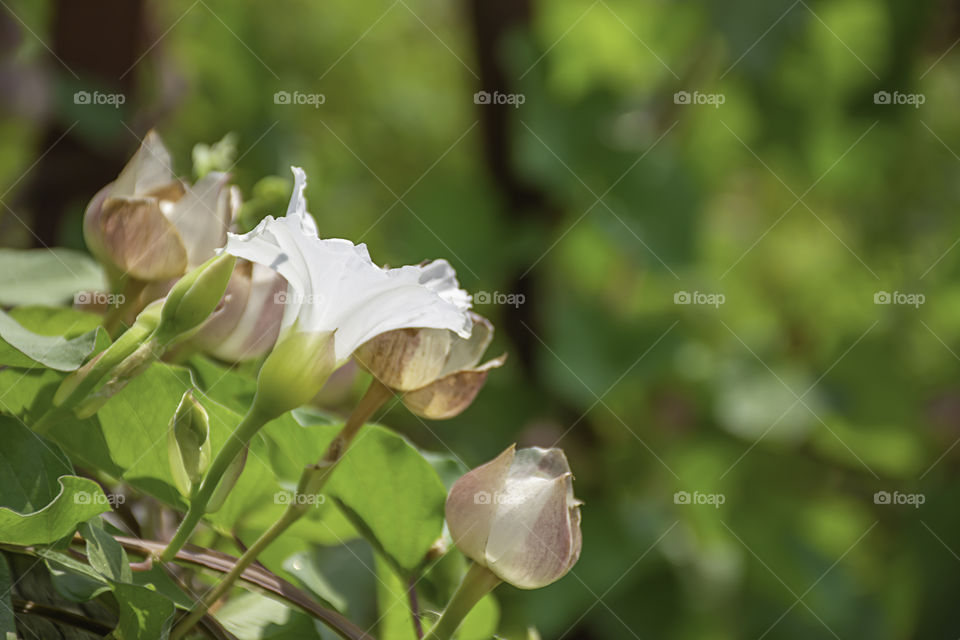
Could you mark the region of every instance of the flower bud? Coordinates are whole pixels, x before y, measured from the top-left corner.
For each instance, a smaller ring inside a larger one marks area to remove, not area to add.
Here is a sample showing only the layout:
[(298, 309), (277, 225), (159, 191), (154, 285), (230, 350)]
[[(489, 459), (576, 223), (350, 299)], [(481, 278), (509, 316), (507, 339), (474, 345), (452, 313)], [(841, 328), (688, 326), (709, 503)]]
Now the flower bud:
[(174, 175), (170, 155), (157, 134), (151, 130), (145, 137), (141, 146), (115, 180), (97, 193), (88, 205), (84, 215), (84, 237), (90, 251), (105, 267), (115, 286), (127, 276), (145, 282), (162, 281), (179, 277), (187, 270), (205, 261), (225, 242), (227, 229), (239, 205), (227, 186), (228, 174), (211, 172), (192, 186), (187, 186)]
[(160, 325), (157, 330), (158, 340), (163, 344), (167, 344), (174, 339), (189, 333), (198, 328), (211, 314), (219, 304), (232, 274), (237, 258), (228, 254), (223, 254), (209, 260), (189, 273), (178, 281), (167, 296), (162, 308)]
[(367, 342), (353, 353), (358, 363), (386, 386), (403, 393), (403, 403), (415, 414), (428, 419), (444, 419), (456, 416), (468, 407), (484, 384), (489, 370), (501, 366), (505, 360), (505, 354), (478, 367), (480, 359), (493, 338), (493, 324), (478, 314), (471, 313), (472, 325), (470, 338), (463, 338), (451, 331), (432, 329), (401, 329), (382, 334)]
[(231, 362), (238, 362), (262, 356), (272, 348), (279, 334), (285, 306), (277, 302), (278, 298), (284, 295), (288, 286), (284, 278), (268, 267), (243, 260), (239, 260), (228, 284), (223, 303), (209, 318), (191, 340), (191, 345), (219, 359)]
[(382, 383), (397, 391), (411, 391), (425, 386), (433, 382), (440, 376), (451, 350), (454, 333), (449, 331), (434, 329), (400, 329), (381, 334), (367, 342), (354, 352), (354, 356), (359, 364)]
[(188, 390), (184, 394), (170, 422), (168, 433), (168, 456), (172, 474), (177, 487), (184, 496), (189, 496), (194, 488), (201, 480), (210, 460), (209, 429), (209, 419), (206, 411), (193, 395), (192, 390)]
[(512, 446), (495, 459), (465, 474), (451, 488), (446, 504), (446, 517), (451, 535), (458, 548), (478, 564), (486, 567), (501, 579), (519, 588), (530, 589), (543, 587), (563, 577), (578, 560), (581, 548), (580, 503), (573, 495), (572, 476), (564, 453), (559, 449), (526, 448), (517, 450)]

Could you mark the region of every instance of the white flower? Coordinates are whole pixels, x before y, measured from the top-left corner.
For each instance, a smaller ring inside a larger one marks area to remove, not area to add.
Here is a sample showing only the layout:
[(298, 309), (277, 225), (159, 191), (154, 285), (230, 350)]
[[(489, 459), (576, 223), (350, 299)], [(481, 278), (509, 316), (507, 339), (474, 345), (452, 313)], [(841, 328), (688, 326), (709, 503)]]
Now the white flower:
[[(302, 169), (294, 167), (295, 187), (286, 216), (279, 218), (268, 216), (252, 231), (244, 235), (229, 234), (223, 251), (258, 264), (268, 266), (284, 277), (288, 285), (286, 294), (277, 300), (285, 306), (280, 341), (293, 334), (325, 336), (323, 344), (334, 369), (346, 362), (360, 345), (385, 332), (408, 328), (428, 328), (449, 330), (467, 339), (471, 331), (470, 297), (458, 287), (454, 270), (446, 261), (438, 260), (423, 266), (408, 266), (392, 269), (382, 269), (372, 261), (365, 246), (340, 239), (319, 239), (314, 221), (307, 212), (304, 194), (306, 177)], [(322, 372), (318, 369), (310, 374), (319, 378)], [(320, 348), (320, 341), (314, 341), (311, 348)], [(279, 367), (271, 365), (270, 372), (280, 371)]]

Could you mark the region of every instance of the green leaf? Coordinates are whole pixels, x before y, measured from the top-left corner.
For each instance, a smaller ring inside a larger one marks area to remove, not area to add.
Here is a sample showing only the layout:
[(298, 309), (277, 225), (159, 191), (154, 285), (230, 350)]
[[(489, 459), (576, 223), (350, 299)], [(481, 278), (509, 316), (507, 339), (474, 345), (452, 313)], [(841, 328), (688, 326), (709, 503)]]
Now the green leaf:
[[(0, 365), (0, 411), (23, 419), (32, 421), (40, 417), (50, 405), (57, 388), (63, 379), (65, 374), (49, 369), (38, 369), (28, 370), (4, 368)], [(6, 345), (0, 345), (1, 350)]]
[(109, 509), (106, 497), (96, 482), (71, 475), (72, 469), (65, 455), (57, 446), (35, 434), (15, 418), (0, 416), (0, 434), (3, 444), (0, 450), (0, 542), (23, 545), (51, 543), (72, 533), (77, 525)]
[(54, 499), (61, 490), (57, 481), (61, 476), (73, 474), (73, 469), (67, 457), (59, 447), (37, 435), (16, 418), (0, 416), (0, 441), (3, 445), (0, 449), (0, 506), (20, 512), (28, 512), (40, 510)]
[(132, 574), (125, 551), (113, 537), (101, 527), (91, 523), (84, 523), (80, 528), (80, 533), (86, 541), (86, 548), (88, 560), (91, 566), (104, 576), (112, 581), (123, 582), (132, 582)]
[(113, 583), (114, 593), (119, 604), (119, 623), (114, 633), (118, 640), (164, 640), (168, 638), (176, 607), (168, 598), (159, 593), (148, 588), (130, 584)]
[(383, 558), (378, 555), (376, 559), (377, 585), (377, 601), (379, 620), (377, 632), (379, 640), (417, 640), (406, 584)]
[(12, 602), (10, 594), (14, 586), (11, 573), (8, 565), (4, 556), (0, 553), (0, 637), (6, 640), (16, 640), (16, 631), (15, 618), (12, 607)]
[(97, 328), (71, 339), (67, 339), (61, 336), (50, 336), (38, 334), (26, 328), (4, 312), (0, 310), (0, 365), (19, 367), (33, 367), (38, 363), (60, 371), (71, 371), (77, 369), (95, 349), (101, 329)]
[(323, 575), (315, 560), (314, 555), (308, 552), (299, 552), (292, 555), (283, 562), (283, 568), (302, 582), (306, 588), (316, 595), (326, 604), (342, 613), (346, 611), (347, 602), (343, 595), (337, 591)]
[(38, 551), (50, 573), (51, 581), (56, 591), (66, 599), (76, 602), (86, 602), (111, 589), (110, 583), (102, 576), (89, 566), (80, 562), (65, 554), (48, 549), (43, 549)]
[(319, 625), (306, 615), (278, 601), (256, 593), (244, 593), (230, 599), (216, 614), (216, 618), (226, 629), (240, 640), (265, 640), (269, 639), (282, 640), (292, 639), (303, 640), (321, 640), (322, 636), (318, 629)]
[(479, 601), (465, 618), (458, 632), (457, 640), (488, 640), (495, 637), (499, 621), (499, 605), (492, 594), (488, 594)]
[(5, 507), (0, 507), (0, 543), (23, 545), (50, 544), (69, 535), (75, 531), (78, 524), (109, 510), (106, 497), (97, 483), (90, 480), (73, 476), (62, 476), (59, 480), (62, 489), (58, 496), (49, 504), (37, 511), (29, 513), (21, 513)]
[[(437, 473), (430, 464), (410, 442), (388, 429), (375, 425), (367, 425), (360, 432), (329, 481), (326, 494), (335, 499), (356, 527), (402, 571), (409, 575), (419, 566), (430, 547), (440, 537), (443, 525), (446, 490)], [(278, 474), (282, 476), (284, 468), (299, 470), (318, 459), (339, 430), (341, 425), (318, 424), (305, 428), (287, 422), (274, 421), (264, 429), (263, 434), (271, 444), (271, 460)]]
[(56, 305), (69, 301), (75, 293), (83, 291), (105, 291), (108, 286), (103, 270), (94, 260), (84, 253), (64, 248), (26, 250), (0, 249), (0, 271), (4, 276), (0, 283), (0, 306), (13, 306), (37, 304)]
[[(185, 391), (194, 387), (190, 371), (180, 367), (155, 363), (103, 406), (95, 417), (85, 420), (67, 419), (53, 426), (49, 435), (68, 452), (73, 460), (82, 466), (99, 469), (117, 478), (122, 478), (138, 489), (180, 509), (186, 504), (176, 488), (170, 467), (166, 445), (170, 420)], [(222, 508), (207, 519), (224, 533), (234, 530), (242, 519), (257, 516), (274, 522), (284, 508), (272, 500), (279, 487), (267, 461), (268, 455), (264, 441), (258, 437), (253, 441), (248, 459), (237, 485)], [(211, 452), (219, 451), (240, 422), (240, 415), (210, 398), (198, 394), (198, 399), (208, 413)], [(294, 421), (288, 416), (280, 420)]]

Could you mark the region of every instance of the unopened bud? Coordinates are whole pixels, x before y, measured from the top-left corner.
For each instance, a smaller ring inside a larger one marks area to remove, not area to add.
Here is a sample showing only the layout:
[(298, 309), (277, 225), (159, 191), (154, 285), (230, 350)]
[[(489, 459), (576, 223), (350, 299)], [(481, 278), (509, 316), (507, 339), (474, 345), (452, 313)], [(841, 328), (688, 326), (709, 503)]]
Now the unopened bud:
[(534, 448), (516, 450), (512, 445), (494, 460), (465, 474), (451, 488), (446, 504), (446, 517), (454, 542), (463, 553), (504, 581), (523, 589), (541, 588), (563, 577), (578, 560), (581, 548), (580, 503), (573, 495), (572, 476), (563, 450)]
[(176, 339), (190, 335), (211, 315), (222, 299), (237, 259), (233, 255), (223, 254), (209, 260), (181, 278), (174, 286), (167, 296), (162, 308), (160, 324), (157, 330), (158, 340), (165, 345)]
[(184, 394), (170, 422), (168, 433), (168, 455), (171, 471), (177, 487), (184, 496), (189, 496), (194, 488), (201, 480), (210, 460), (209, 431), (209, 420), (207, 412), (194, 396), (192, 390), (188, 390)]

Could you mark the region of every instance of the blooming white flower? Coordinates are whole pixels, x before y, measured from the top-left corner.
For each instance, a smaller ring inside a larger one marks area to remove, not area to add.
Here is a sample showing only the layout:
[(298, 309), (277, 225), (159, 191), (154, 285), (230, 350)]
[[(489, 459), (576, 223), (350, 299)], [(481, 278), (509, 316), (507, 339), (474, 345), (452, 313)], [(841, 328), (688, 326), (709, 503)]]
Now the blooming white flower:
[[(453, 268), (446, 261), (438, 260), (425, 265), (383, 269), (372, 261), (365, 245), (341, 239), (319, 239), (314, 221), (307, 212), (305, 197), (306, 176), (302, 169), (294, 167), (295, 187), (286, 215), (280, 218), (268, 216), (252, 231), (243, 235), (229, 234), (223, 251), (258, 264), (268, 266), (284, 277), (288, 285), (285, 296), (279, 300), (284, 306), (280, 341), (296, 333), (324, 337), (324, 349), (329, 350), (333, 369), (345, 363), (360, 345), (385, 332), (407, 328), (429, 328), (449, 330), (465, 338), (471, 334), (470, 297), (458, 286)], [(315, 342), (312, 347), (320, 349), (320, 342)]]

